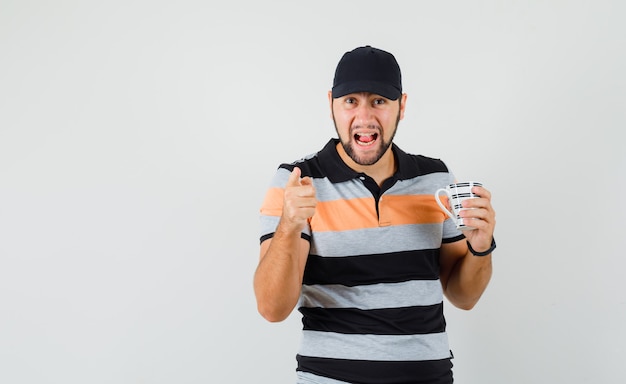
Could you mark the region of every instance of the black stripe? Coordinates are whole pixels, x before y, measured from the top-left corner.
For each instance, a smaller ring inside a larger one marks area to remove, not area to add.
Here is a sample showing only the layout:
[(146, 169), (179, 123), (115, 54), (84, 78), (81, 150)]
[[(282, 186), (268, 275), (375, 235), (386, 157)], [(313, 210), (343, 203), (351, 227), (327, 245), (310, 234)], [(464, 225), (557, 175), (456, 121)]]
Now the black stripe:
[(323, 257), (315, 255), (309, 255), (305, 269), (304, 278), (304, 284), (310, 285), (319, 284), (341, 284), (347, 286), (367, 285), (369, 284), (403, 282), (413, 280), (435, 280), (439, 278), (439, 249), (424, 250), (368, 255), (341, 257)]
[(333, 359), (301, 356), (297, 355), (298, 366), (297, 370), (352, 383), (371, 384), (453, 384), (453, 378), (452, 369), (453, 365), (450, 359), (426, 361), (378, 361)]
[(427, 334), (445, 332), (446, 324), (443, 314), (443, 303), (434, 305), (426, 306), (416, 306), (397, 308), (363, 310), (352, 308), (312, 308), (300, 307), (299, 311), (303, 314), (303, 330), (322, 331), (349, 334), (403, 335)]
[(451, 195), (451, 199), (466, 198), (476, 196), (472, 193), (468, 192), (467, 193), (463, 193), (453, 194)]
[[(273, 238), (275, 232), (274, 232), (261, 236), (260, 241), (260, 243), (262, 243), (266, 240)], [(301, 238), (308, 241), (309, 243), (311, 240), (311, 236), (307, 234), (303, 233), (301, 233)]]
[(442, 243), (447, 244), (452, 243), (465, 239), (465, 236), (462, 234), (451, 238), (446, 239), (442, 239)]
[[(451, 188), (449, 189), (454, 189), (456, 185), (456, 187), (468, 187), (470, 186), (470, 182), (460, 182), (462, 183), (451, 184), (450, 186)], [(473, 182), (473, 186), (482, 186), (482, 183), (477, 182)]]
[(263, 243), (264, 241), (269, 239), (273, 237), (274, 235), (274, 233), (269, 233), (271, 234), (268, 234), (261, 236), (260, 241), (260, 243)]

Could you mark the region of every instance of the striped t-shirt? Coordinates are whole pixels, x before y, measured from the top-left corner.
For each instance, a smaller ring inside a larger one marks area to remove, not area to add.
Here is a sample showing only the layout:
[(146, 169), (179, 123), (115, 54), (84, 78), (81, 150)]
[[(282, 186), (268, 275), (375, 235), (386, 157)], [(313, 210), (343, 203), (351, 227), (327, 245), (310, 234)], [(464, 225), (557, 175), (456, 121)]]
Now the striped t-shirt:
[(301, 345), (297, 356), (298, 370), (319, 376), (352, 383), (433, 383), (442, 377), (451, 378), (451, 357), (443, 312), (443, 293), (439, 278), (439, 250), (442, 243), (462, 240), (463, 236), (436, 203), (434, 196), (435, 190), (454, 182), (454, 177), (442, 161), (423, 156), (407, 154), (394, 144), (392, 148), (397, 164), (397, 172), (379, 188), (373, 179), (348, 167), (336, 151), (337, 139), (332, 139), (321, 151), (293, 163), (279, 165), (261, 208), (261, 241), (272, 237), (282, 212), (284, 187), (294, 166), (300, 167), (303, 176), (311, 177), (316, 191), (317, 205), (315, 213), (303, 230), (302, 237), (311, 242), (298, 309), (302, 315), (303, 329)]

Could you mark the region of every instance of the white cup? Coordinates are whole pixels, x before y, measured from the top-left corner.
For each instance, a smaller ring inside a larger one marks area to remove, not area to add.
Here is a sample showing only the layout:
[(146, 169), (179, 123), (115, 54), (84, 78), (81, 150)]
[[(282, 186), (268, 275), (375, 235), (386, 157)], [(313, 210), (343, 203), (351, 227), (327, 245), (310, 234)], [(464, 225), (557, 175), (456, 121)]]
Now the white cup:
[[(455, 223), (457, 228), (461, 230), (472, 230), (476, 228), (464, 224), (463, 219), (459, 214), (461, 211), (469, 208), (462, 208), (462, 202), (465, 200), (479, 197), (471, 191), (473, 186), (483, 186), (480, 182), (471, 181), (469, 182), (462, 182), (450, 184), (444, 188), (438, 189), (435, 193), (435, 199), (437, 203), (441, 208)], [(452, 213), (442, 202), (440, 196), (442, 192), (446, 193)]]

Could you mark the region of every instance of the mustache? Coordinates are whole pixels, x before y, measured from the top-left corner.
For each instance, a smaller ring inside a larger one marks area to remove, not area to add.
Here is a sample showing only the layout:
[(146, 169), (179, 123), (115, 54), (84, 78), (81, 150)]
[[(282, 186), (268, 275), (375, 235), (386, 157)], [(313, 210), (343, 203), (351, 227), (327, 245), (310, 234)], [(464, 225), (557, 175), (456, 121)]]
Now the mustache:
[(350, 127), (350, 133), (352, 133), (356, 130), (365, 128), (366, 129), (376, 130), (380, 132), (382, 131), (382, 127), (380, 125), (376, 124), (368, 124), (366, 125), (358, 124)]

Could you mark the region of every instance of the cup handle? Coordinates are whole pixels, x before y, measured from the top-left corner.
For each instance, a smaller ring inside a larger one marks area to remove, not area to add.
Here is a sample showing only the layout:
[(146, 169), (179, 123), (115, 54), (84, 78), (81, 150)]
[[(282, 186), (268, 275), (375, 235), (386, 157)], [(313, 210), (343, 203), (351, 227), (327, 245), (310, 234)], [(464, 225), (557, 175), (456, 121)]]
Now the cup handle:
[(435, 199), (440, 208), (452, 219), (454, 220), (456, 219), (454, 215), (449, 211), (441, 201), (440, 196), (440, 192), (442, 192), (442, 191), (447, 195), (450, 200), (452, 198), (451, 197), (448, 191), (444, 188), (439, 188), (435, 193)]

